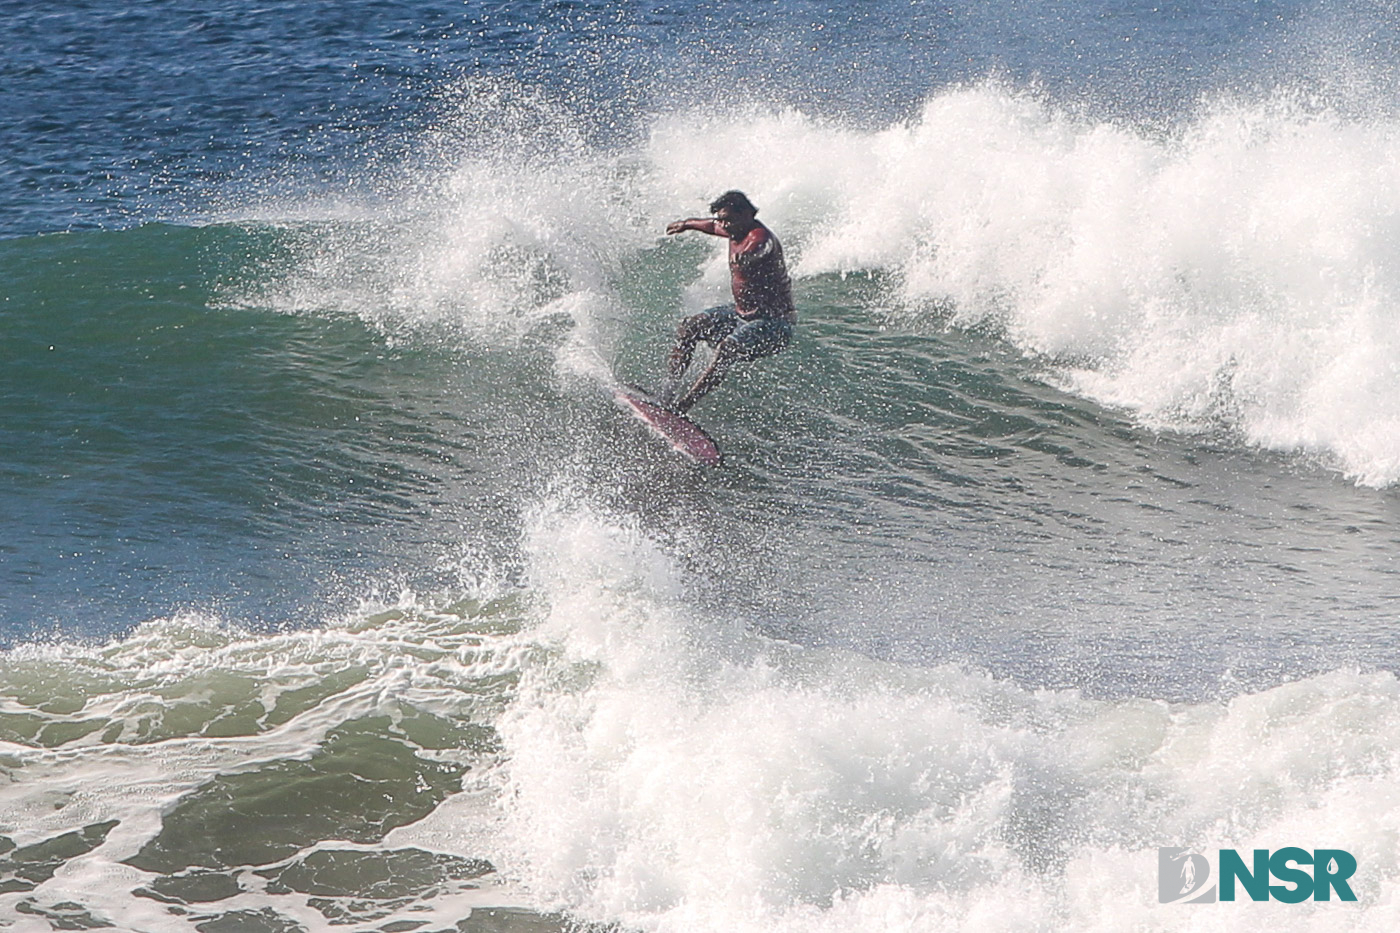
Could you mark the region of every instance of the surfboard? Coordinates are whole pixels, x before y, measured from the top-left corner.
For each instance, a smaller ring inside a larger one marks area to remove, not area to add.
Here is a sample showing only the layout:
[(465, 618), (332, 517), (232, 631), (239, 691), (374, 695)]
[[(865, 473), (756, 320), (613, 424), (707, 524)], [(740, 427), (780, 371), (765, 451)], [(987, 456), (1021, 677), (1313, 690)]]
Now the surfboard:
[(722, 456), (716, 443), (704, 430), (682, 414), (668, 410), (644, 392), (635, 387), (614, 387), (614, 395), (620, 405), (631, 412), (658, 436), (668, 442), (675, 451), (690, 460), (708, 466), (715, 466), (721, 464)]

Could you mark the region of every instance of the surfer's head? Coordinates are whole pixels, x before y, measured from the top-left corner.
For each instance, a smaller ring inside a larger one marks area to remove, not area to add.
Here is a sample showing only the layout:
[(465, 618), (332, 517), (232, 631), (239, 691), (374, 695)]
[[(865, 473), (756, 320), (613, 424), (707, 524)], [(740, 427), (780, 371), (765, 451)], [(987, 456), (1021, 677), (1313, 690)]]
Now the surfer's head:
[(712, 214), (717, 216), (726, 209), (732, 213), (750, 219), (756, 216), (757, 210), (744, 193), (737, 190), (731, 190), (725, 192), (712, 201), (709, 207)]
[(743, 193), (736, 190), (730, 190), (721, 195), (710, 204), (710, 211), (723, 226), (723, 233), (733, 240), (741, 240), (758, 225), (755, 217), (757, 210)]

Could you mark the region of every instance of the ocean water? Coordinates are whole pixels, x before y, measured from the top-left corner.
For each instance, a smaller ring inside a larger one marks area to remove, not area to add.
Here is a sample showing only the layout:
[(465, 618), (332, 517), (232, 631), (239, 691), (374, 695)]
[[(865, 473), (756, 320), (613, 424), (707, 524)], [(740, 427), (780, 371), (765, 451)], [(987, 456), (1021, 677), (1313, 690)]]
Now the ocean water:
[[(811, 2), (281, 3), (87, 0), (58, 6), (0, 1), (0, 664), (0, 925), (9, 930), (555, 933), (559, 931), (1393, 931), (1400, 920), (1400, 274), (1400, 12), (1381, 2)], [(722, 242), (661, 231), (737, 186), (786, 245), (801, 321), (789, 351), (738, 372), (692, 411), (727, 453), (713, 471), (679, 461), (610, 401), (610, 380), (656, 381), (678, 317), (726, 296)], [(1356, 856), (1355, 902), (1158, 904), (1160, 847), (1342, 849)]]

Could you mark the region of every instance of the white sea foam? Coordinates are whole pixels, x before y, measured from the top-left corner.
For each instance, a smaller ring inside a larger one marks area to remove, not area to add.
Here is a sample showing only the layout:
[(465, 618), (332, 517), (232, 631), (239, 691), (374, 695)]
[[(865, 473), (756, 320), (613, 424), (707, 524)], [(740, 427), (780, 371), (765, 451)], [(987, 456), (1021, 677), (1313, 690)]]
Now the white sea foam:
[[(6, 651), (0, 686), (0, 719), (8, 739), (0, 742), (0, 832), (22, 848), (96, 825), (111, 824), (92, 850), (75, 855), (69, 843), (49, 877), (0, 891), (0, 917), (13, 929), (48, 929), (36, 910), (57, 910), (131, 930), (188, 930), (225, 912), (271, 908), (310, 929), (338, 929), (306, 896), (289, 891), (270, 898), (253, 866), (238, 867), (240, 893), (170, 911), (161, 900), (135, 893), (160, 875), (125, 864), (159, 834), (182, 801), (215, 781), (314, 758), (333, 731), (357, 723), (397, 723), (418, 710), (461, 722), (490, 720), (494, 691), (461, 689), (509, 674), (516, 664), (513, 638), (482, 635), (453, 612), (438, 612), (407, 598), (398, 605), (365, 611), (341, 625), (276, 635), (241, 632), (200, 616), (153, 622), (108, 645), (32, 645)], [(413, 916), (451, 924), (470, 910), (471, 890), (431, 889), (412, 909)], [(474, 832), (470, 825), (458, 833), (387, 843), (387, 848), (417, 845), (479, 858), (462, 840)], [(192, 838), (172, 843), (199, 864), (201, 846), (239, 847), (239, 840)], [(297, 859), (320, 849), (375, 849), (341, 840), (306, 836)], [(418, 753), (451, 762), (479, 757), (467, 748), (420, 749)], [(304, 799), (284, 815), (291, 826), (316, 809), (317, 800)], [(376, 760), (363, 778), (377, 781), (396, 766), (394, 761)], [(32, 720), (36, 737), (17, 735)], [(0, 860), (7, 878), (13, 866)]]
[[(749, 188), (771, 222), (799, 245), (799, 276), (877, 268), (897, 275), (896, 313), (939, 308), (955, 326), (992, 325), (1026, 351), (1043, 357), (1069, 388), (1136, 413), (1149, 427), (1187, 430), (1224, 427), (1261, 446), (1316, 455), (1361, 483), (1382, 486), (1400, 477), (1400, 169), (1395, 154), (1400, 125), (1393, 117), (1340, 116), (1282, 94), (1260, 101), (1221, 101), (1168, 131), (1150, 131), (1074, 116), (1032, 95), (990, 85), (937, 93), (912, 120), (877, 131), (854, 130), (789, 112), (732, 118), (674, 117), (659, 122), (648, 154), (681, 195), (739, 183)], [(739, 177), (717, 153), (743, 153)]]
[[(958, 668), (913, 669), (831, 652), (781, 646), (693, 611), (676, 597), (683, 583), (660, 551), (626, 525), (570, 508), (540, 513), (532, 533), (534, 581), (550, 602), (536, 635), (552, 649), (552, 662), (530, 669), (500, 729), (508, 752), (504, 864), (543, 903), (644, 930), (729, 931), (760, 930), (1384, 930), (1394, 928), (1400, 872), (1394, 842), (1400, 832), (1400, 685), (1392, 675), (1342, 670), (1216, 704), (1178, 705), (1138, 699), (1093, 701), (1070, 691), (1034, 691)], [(1362, 866), (1354, 880), (1359, 903), (1158, 905), (1158, 845), (1238, 848), (1335, 847), (1351, 851)]]
[[(1137, 698), (1088, 699), (1073, 691), (1030, 690), (967, 668), (907, 666), (769, 640), (734, 617), (715, 618), (696, 609), (678, 562), (630, 522), (591, 511), (562, 493), (531, 517), (527, 532), (528, 598), (507, 596), (508, 610), (484, 609), (485, 594), (456, 608), (408, 598), (319, 630), (273, 634), (243, 633), (195, 618), (152, 624), (106, 646), (30, 646), (6, 652), (1, 713), (7, 730), (47, 723), (43, 736), (0, 743), (0, 826), (21, 846), (110, 819), (119, 821), (96, 849), (67, 859), (32, 891), (0, 892), (3, 916), (43, 928), (21, 905), (74, 905), (121, 928), (182, 930), (224, 911), (272, 909), (314, 931), (340, 928), (306, 894), (264, 891), (260, 865), (232, 869), (242, 891), (182, 916), (131, 892), (153, 876), (125, 863), (160, 831), (182, 800), (218, 779), (312, 758), (347, 724), (387, 729), (420, 711), (450, 721), (494, 726), (500, 754), (448, 743), (414, 747), (417, 755), (472, 764), (461, 792), (375, 846), (307, 835), (301, 852), (414, 848), (495, 862), (512, 887), (432, 891), (389, 916), (451, 924), (474, 905), (505, 899), (643, 930), (918, 931), (1393, 930), (1400, 876), (1400, 684), (1392, 674), (1341, 670), (1212, 703), (1176, 704)], [(1343, 848), (1357, 857), (1356, 903), (1158, 905), (1157, 846)]]
[[(1400, 121), (1336, 113), (1287, 95), (1205, 104), (1170, 128), (1151, 131), (1074, 114), (1031, 93), (992, 83), (935, 92), (908, 121), (862, 130), (793, 110), (695, 111), (657, 116), (640, 144), (609, 148), (591, 142), (567, 108), (528, 89), (464, 84), (457, 114), (420, 147), (434, 158), (385, 179), (356, 222), (346, 222), (343, 194), (332, 199), (296, 270), (237, 297), (293, 311), (351, 311), (386, 329), (451, 326), (490, 340), (510, 339), (555, 316), (576, 324), (575, 344), (609, 353), (604, 324), (627, 316), (613, 289), (621, 263), (658, 244), (667, 220), (700, 212), (718, 190), (743, 187), (784, 238), (797, 276), (884, 269), (897, 281), (890, 311), (924, 319), (932, 306), (953, 326), (991, 326), (1046, 365), (1066, 387), (1135, 414), (1153, 429), (1234, 431), (1252, 444), (1315, 456), (1361, 483), (1383, 487), (1400, 478), (1400, 169), (1395, 154)], [(686, 300), (691, 307), (722, 300), (728, 285), (719, 246), (695, 275)], [(305, 202), (264, 206), (254, 217), (315, 219)], [(560, 356), (567, 369), (588, 368), (576, 350)]]

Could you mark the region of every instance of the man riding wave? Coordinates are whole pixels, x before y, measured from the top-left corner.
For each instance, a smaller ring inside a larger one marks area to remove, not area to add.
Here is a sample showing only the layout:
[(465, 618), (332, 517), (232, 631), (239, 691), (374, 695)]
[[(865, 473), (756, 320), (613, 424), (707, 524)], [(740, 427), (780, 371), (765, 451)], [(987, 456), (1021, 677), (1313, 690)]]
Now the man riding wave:
[[(684, 319), (677, 329), (677, 342), (668, 359), (669, 384), (665, 400), (672, 409), (684, 413), (720, 382), (735, 361), (757, 359), (780, 352), (790, 344), (796, 314), (781, 245), (769, 229), (756, 219), (757, 209), (741, 191), (726, 191), (709, 205), (713, 217), (678, 220), (666, 226), (668, 236), (691, 230), (729, 239), (728, 259), (734, 304), (716, 307)], [(702, 340), (716, 349), (714, 358), (688, 390), (672, 400), (688, 367), (696, 344)]]

